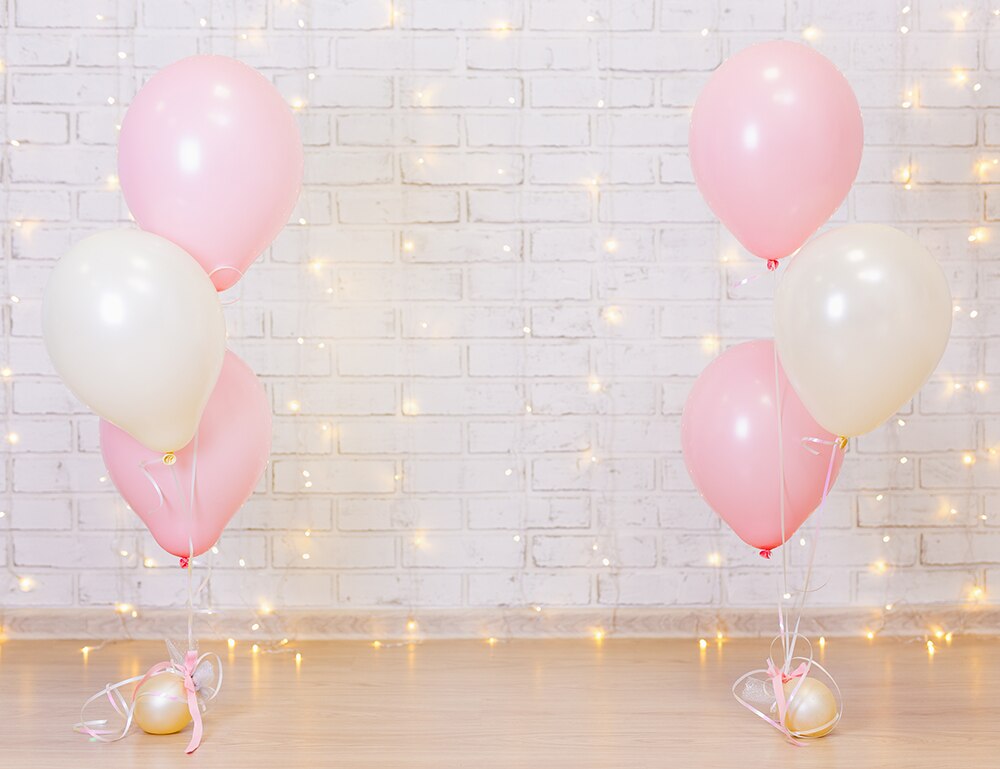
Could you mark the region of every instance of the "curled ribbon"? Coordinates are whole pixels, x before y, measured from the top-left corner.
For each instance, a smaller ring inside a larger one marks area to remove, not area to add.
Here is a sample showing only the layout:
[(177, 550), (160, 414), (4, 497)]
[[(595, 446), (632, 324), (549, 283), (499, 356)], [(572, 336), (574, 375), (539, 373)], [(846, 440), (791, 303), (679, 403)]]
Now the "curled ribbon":
[[(221, 265), (209, 271), (208, 276), (211, 280), (215, 274), (224, 271), (231, 271), (238, 274), (238, 281), (241, 281), (245, 276), (244, 272), (236, 267), (229, 265)], [(239, 302), (242, 297), (243, 283), (240, 283), (241, 288), (240, 295), (235, 298), (226, 300), (220, 302), (222, 306), (230, 306)]]
[(783, 670), (775, 667), (772, 659), (768, 657), (766, 673), (772, 684), (780, 722), (784, 724), (787, 705), (784, 693), (784, 684), (796, 678), (804, 678), (808, 673), (808, 666), (804, 661), (793, 671), (787, 675)]
[[(221, 661), (217, 654), (206, 653), (199, 656), (196, 650), (188, 650), (183, 657), (172, 644), (167, 641), (171, 660), (157, 663), (140, 676), (135, 676), (113, 684), (109, 684), (86, 700), (81, 708), (81, 721), (73, 726), (76, 731), (103, 742), (115, 742), (124, 738), (130, 731), (133, 724), (138, 689), (148, 680), (158, 675), (177, 675), (183, 678), (188, 708), (193, 721), (192, 736), (185, 752), (191, 755), (200, 745), (203, 733), (202, 713), (207, 709), (207, 703), (216, 697), (222, 686), (223, 675)], [(115, 712), (125, 720), (120, 731), (109, 728), (109, 719), (88, 720), (83, 716), (87, 707), (106, 697)], [(136, 684), (130, 698), (121, 691), (131, 684)]]
[[(785, 717), (790, 705), (794, 700), (803, 682), (814, 669), (822, 671), (837, 702), (836, 714), (832, 720), (811, 730), (823, 733), (838, 723), (842, 715), (843, 705), (839, 687), (827, 669), (813, 659), (812, 648), (807, 638), (795, 632), (795, 637), (808, 647), (807, 657), (794, 657), (779, 666), (774, 663), (774, 644), (784, 639), (777, 635), (772, 641), (766, 668), (751, 671), (738, 678), (733, 685), (733, 693), (736, 700), (743, 706), (785, 735), (786, 739), (794, 745), (804, 745), (812, 734), (792, 731), (786, 726)], [(798, 682), (786, 698), (783, 685), (797, 678)], [(795, 661), (799, 663), (793, 670), (791, 666)], [(773, 718), (770, 714), (777, 711), (777, 718)]]

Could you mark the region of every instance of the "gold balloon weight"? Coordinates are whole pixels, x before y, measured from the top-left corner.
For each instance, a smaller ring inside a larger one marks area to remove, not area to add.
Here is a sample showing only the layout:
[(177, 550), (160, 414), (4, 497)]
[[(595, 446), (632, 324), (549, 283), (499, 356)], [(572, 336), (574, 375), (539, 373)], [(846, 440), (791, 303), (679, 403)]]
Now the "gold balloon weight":
[(183, 676), (167, 671), (148, 678), (137, 686), (134, 699), (135, 706), (133, 714), (135, 723), (146, 733), (160, 735), (172, 734), (183, 730), (191, 720), (191, 716)]
[(840, 690), (830, 673), (819, 663), (814, 660), (810, 641), (797, 633), (790, 633), (785, 638), (788, 653), (792, 653), (796, 642), (804, 645), (806, 654), (802, 656), (781, 657), (781, 664), (775, 664), (775, 643), (782, 640), (782, 635), (772, 641), (767, 667), (744, 674), (733, 684), (733, 693), (738, 702), (786, 736), (789, 741), (797, 743), (825, 736), (835, 728), (842, 716), (843, 706)]
[[(191, 738), (185, 753), (193, 753), (200, 744), (203, 732), (203, 718), (208, 702), (215, 698), (222, 686), (222, 665), (218, 655), (209, 652), (199, 655), (196, 644), (190, 640), (187, 652), (181, 652), (172, 642), (166, 641), (170, 659), (155, 664), (143, 674), (108, 685), (85, 701), (81, 709), (81, 720), (73, 728), (94, 740), (104, 742), (115, 742), (126, 737), (134, 724), (148, 734), (166, 735), (180, 732), (193, 722)], [(88, 707), (109, 706), (113, 712), (104, 718), (87, 718)], [(122, 725), (116, 726), (114, 722), (120, 719)]]

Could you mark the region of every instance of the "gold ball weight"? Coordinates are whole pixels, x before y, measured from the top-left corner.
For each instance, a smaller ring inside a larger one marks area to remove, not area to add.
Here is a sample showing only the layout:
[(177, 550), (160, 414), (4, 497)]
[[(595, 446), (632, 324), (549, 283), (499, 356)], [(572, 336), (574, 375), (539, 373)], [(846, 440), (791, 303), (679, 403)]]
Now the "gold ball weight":
[[(837, 706), (836, 699), (828, 686), (815, 678), (806, 677), (788, 704), (784, 721), (788, 730), (797, 736), (816, 738), (827, 735), (836, 726)], [(790, 698), (800, 679), (795, 678), (783, 684), (786, 700)]]
[(158, 735), (171, 734), (181, 731), (191, 720), (183, 678), (178, 675), (170, 673), (161, 673), (148, 679), (137, 687), (135, 698), (134, 721), (145, 732)]

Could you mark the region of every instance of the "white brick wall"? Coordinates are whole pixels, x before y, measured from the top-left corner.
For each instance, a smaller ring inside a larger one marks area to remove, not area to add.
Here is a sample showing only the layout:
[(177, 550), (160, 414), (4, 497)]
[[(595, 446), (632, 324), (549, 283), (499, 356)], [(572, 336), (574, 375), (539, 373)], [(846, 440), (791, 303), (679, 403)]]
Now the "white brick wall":
[[(774, 571), (725, 530), (695, 495), (678, 453), (679, 412), (693, 379), (722, 346), (770, 334), (771, 279), (732, 287), (763, 268), (719, 228), (692, 183), (685, 152), (689, 108), (714, 66), (749, 43), (775, 38), (808, 39), (847, 73), (865, 110), (866, 150), (857, 185), (834, 221), (882, 221), (904, 228), (930, 247), (948, 272), (956, 298), (954, 338), (941, 368), (900, 418), (856, 442), (824, 517), (816, 605), (953, 604), (1000, 596), (1000, 307), (1000, 13), (983, 1), (910, 0), (397, 0), (0, 0), (2, 15), (4, 316), (0, 405), (9, 437), (0, 471), (0, 607), (170, 606), (183, 602), (183, 579), (109, 487), (101, 465), (94, 420), (56, 380), (40, 340), (39, 303), (50, 267), (72, 242), (98, 229), (129, 224), (115, 181), (115, 126), (141, 82), (160, 67), (195, 52), (236, 55), (264, 72), (297, 108), (307, 152), (306, 188), (289, 226), (246, 277), (241, 302), (227, 310), (232, 347), (258, 371), (272, 396), (276, 417), (273, 461), (258, 493), (232, 523), (216, 554), (210, 598), (218, 607), (461, 609), (506, 606), (747, 608), (772, 604)], [(793, 565), (807, 552), (794, 539)]]

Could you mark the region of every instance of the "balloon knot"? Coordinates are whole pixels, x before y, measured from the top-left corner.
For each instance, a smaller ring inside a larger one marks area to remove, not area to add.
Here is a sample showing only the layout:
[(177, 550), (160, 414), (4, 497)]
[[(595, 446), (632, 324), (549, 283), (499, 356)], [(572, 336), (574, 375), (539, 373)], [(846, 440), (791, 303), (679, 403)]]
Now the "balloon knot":
[(767, 259), (767, 267), (768, 271), (774, 271), (778, 269), (779, 264), (778, 260), (774, 259)]
[(772, 553), (771, 549), (762, 549), (759, 553), (760, 556), (765, 559), (770, 559)]
[(180, 568), (185, 569), (189, 567), (189, 559), (186, 557), (180, 557), (179, 562)]
[(837, 446), (842, 450), (846, 450), (848, 443), (848, 438), (845, 436), (839, 436), (837, 440)]

